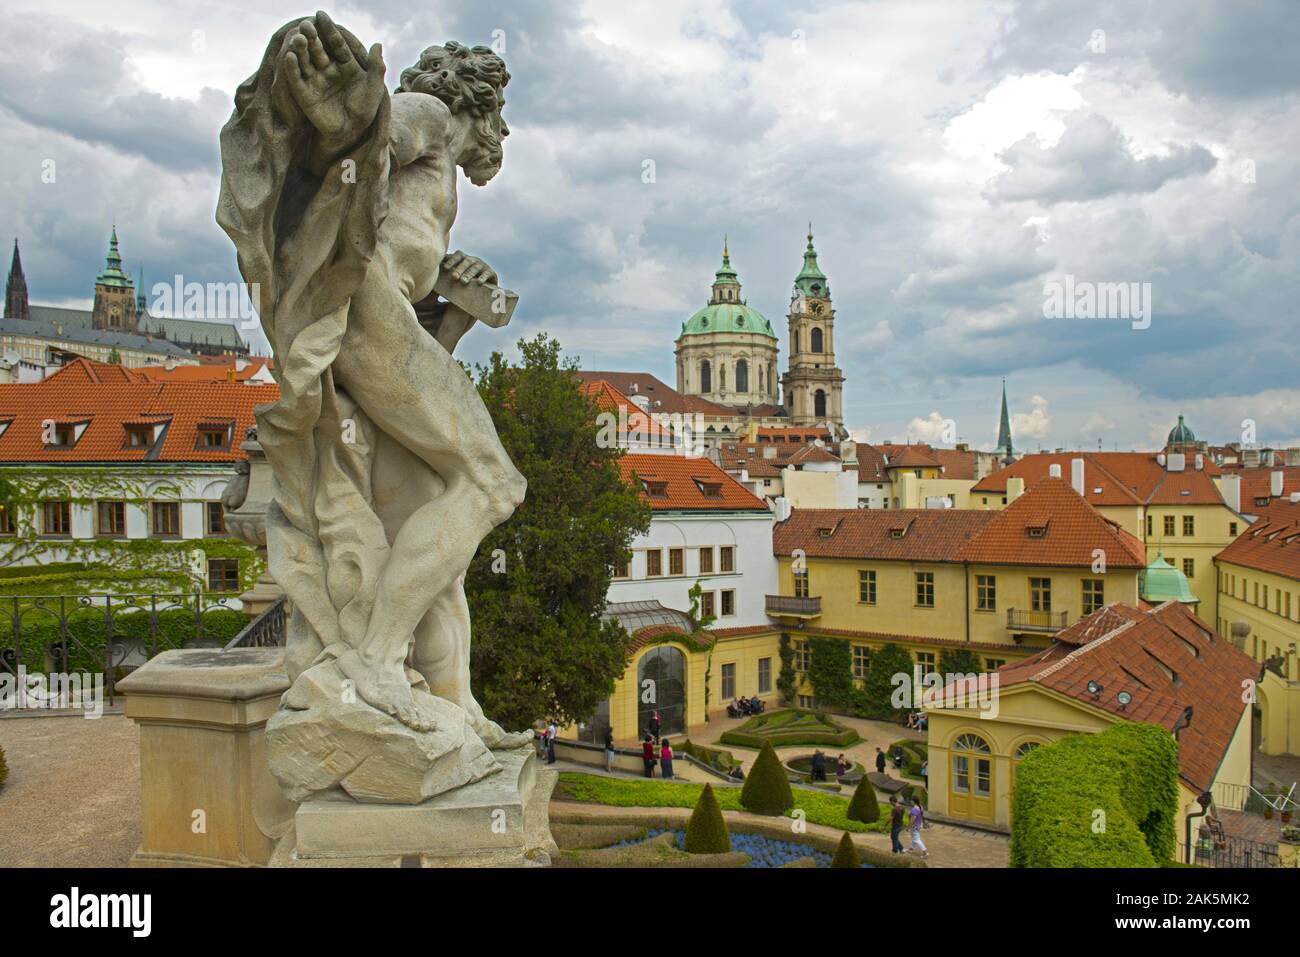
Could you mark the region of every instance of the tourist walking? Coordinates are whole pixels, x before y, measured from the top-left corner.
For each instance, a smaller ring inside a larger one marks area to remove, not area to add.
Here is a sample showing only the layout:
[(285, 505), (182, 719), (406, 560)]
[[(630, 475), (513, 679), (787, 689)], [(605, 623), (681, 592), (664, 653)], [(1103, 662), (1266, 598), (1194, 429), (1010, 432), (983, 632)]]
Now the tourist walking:
[(644, 738), (642, 747), (643, 751), (644, 775), (647, 778), (652, 778), (655, 761), (654, 743), (651, 736), (648, 732)]
[(921, 830), (924, 823), (924, 815), (919, 797), (914, 795), (912, 799), (912, 806), (909, 812), (909, 818), (911, 842), (911, 849), (917, 851), (924, 857), (928, 857), (928, 850), (921, 837)]
[(897, 795), (891, 795), (889, 800), (890, 806), (890, 821), (891, 853), (905, 853), (900, 837), (904, 824), (904, 810)]
[(553, 718), (549, 722), (547, 729), (547, 764), (554, 764), (556, 760), (555, 749), (556, 739), (558, 735), (558, 729)]
[(875, 765), (877, 773), (882, 774), (886, 774), (886, 758), (883, 751), (880, 747), (876, 747)]
[(673, 779), (673, 752), (668, 739), (664, 738), (661, 744), (660, 755), (661, 777), (665, 780)]
[(604, 743), (606, 766), (607, 772), (612, 772), (614, 764), (615, 756), (614, 744), (612, 732), (612, 728), (606, 727), (604, 737)]

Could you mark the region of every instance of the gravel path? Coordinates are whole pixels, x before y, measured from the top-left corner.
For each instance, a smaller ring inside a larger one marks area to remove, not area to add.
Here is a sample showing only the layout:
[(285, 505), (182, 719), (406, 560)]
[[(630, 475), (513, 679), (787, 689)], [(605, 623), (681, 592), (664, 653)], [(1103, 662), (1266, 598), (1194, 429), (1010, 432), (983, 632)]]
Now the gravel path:
[(138, 730), (124, 715), (107, 714), (97, 720), (83, 717), (16, 717), (0, 719), (0, 745), (5, 751), (9, 772), (6, 784), (0, 790), (0, 867), (125, 867), (141, 840)]

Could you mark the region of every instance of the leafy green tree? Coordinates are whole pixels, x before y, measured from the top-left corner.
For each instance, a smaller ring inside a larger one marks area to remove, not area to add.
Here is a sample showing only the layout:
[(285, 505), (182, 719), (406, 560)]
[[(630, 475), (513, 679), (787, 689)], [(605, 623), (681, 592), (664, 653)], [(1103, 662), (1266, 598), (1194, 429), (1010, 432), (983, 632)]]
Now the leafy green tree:
[(741, 796), (741, 804), (745, 809), (757, 814), (779, 816), (795, 802), (785, 769), (781, 764), (771, 743), (766, 741), (745, 781)]
[(789, 704), (794, 701), (796, 682), (796, 674), (793, 666), (794, 654), (791, 640), (788, 634), (784, 633), (780, 634), (778, 651), (781, 665), (776, 684), (783, 704)]
[(705, 784), (695, 807), (692, 812), (685, 832), (684, 847), (689, 854), (711, 854), (726, 853), (731, 850), (729, 834), (718, 801), (710, 784)]
[(891, 701), (896, 685), (893, 677), (898, 674), (906, 674), (910, 690), (913, 673), (913, 661), (907, 650), (893, 643), (884, 646), (873, 656), (861, 695), (862, 709), (866, 716), (905, 722), (907, 709), (896, 709)]
[(861, 860), (856, 847), (850, 836), (849, 832), (844, 832), (830, 865), (833, 868), (861, 868)]
[(970, 650), (964, 649), (945, 649), (941, 651), (939, 661), (939, 670), (943, 675), (966, 674), (979, 674), (985, 670), (979, 656)]
[(107, 358), (107, 364), (120, 364), (122, 360), (119, 352), (116, 346), (113, 346)]
[(485, 538), (467, 574), (465, 586), (473, 624), (471, 674), (475, 691), (487, 714), (509, 728), (523, 727), (550, 715), (562, 724), (588, 717), (624, 672), (631, 640), (618, 622), (601, 620), (613, 566), (629, 558), (631, 540), (649, 529), (650, 511), (637, 490), (621, 479), (618, 449), (601, 447), (596, 404), (581, 392), (573, 359), (561, 359), (559, 343), (543, 334), (520, 342), (521, 364), (512, 367), (499, 352), (476, 369), (478, 388), (506, 451), (528, 482), (527, 498), (514, 515)]

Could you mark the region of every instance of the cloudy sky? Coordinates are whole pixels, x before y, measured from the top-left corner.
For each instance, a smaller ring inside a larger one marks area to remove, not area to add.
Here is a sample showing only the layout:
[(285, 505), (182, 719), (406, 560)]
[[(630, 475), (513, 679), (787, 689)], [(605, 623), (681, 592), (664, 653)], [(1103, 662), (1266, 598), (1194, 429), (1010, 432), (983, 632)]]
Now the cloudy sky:
[[(809, 220), (837, 308), (837, 359), (846, 376), (846, 424), (867, 440), (938, 438), (947, 418), (962, 441), (989, 448), (996, 434), (1000, 379), (1006, 377), (1017, 444), (1026, 448), (1157, 447), (1181, 410), (1199, 437), (1232, 442), (1250, 418), (1262, 443), (1300, 444), (1300, 287), (1300, 20), (1291, 1), (1047, 3), (624, 0), (525, 2), (336, 2), (330, 12), (367, 43), (382, 41), (392, 80), (427, 45), (450, 38), (497, 45), (511, 70), (505, 171), (484, 190), (462, 181), (462, 210), (451, 243), (488, 260), (522, 299), (508, 331), (475, 330), (460, 348), (469, 361), (544, 329), (591, 368), (649, 371), (672, 383), (674, 339), (684, 318), (705, 302), (725, 233), (748, 300), (781, 331)], [(148, 284), (177, 273), (198, 282), (236, 279), (233, 250), (213, 218), (218, 179), (217, 135), (237, 84), (253, 71), (273, 30), (305, 9), (278, 1), (0, 0), (8, 33), (0, 51), (0, 235), (19, 236), (33, 302), (86, 305), (114, 221), (129, 270), (144, 265)], [(1074, 284), (1150, 283), (1150, 318), (1044, 318), (1044, 300), (1070, 276)]]

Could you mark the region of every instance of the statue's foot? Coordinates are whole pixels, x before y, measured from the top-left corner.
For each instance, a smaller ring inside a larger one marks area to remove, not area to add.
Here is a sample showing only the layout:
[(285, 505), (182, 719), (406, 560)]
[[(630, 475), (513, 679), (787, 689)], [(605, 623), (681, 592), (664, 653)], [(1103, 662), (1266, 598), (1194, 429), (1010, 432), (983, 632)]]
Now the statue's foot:
[(491, 750), (514, 750), (529, 744), (535, 735), (531, 729), (520, 732), (511, 733), (505, 731), (496, 723), (484, 718), (473, 720), (471, 726), (486, 746)]
[(391, 716), (412, 730), (423, 732), (436, 730), (436, 718), (432, 711), (421, 706), (415, 698), (403, 668), (399, 667), (391, 674), (377, 673), (363, 664), (353, 649), (339, 657), (336, 662), (343, 674), (353, 682), (356, 693), (365, 702), (380, 711)]

